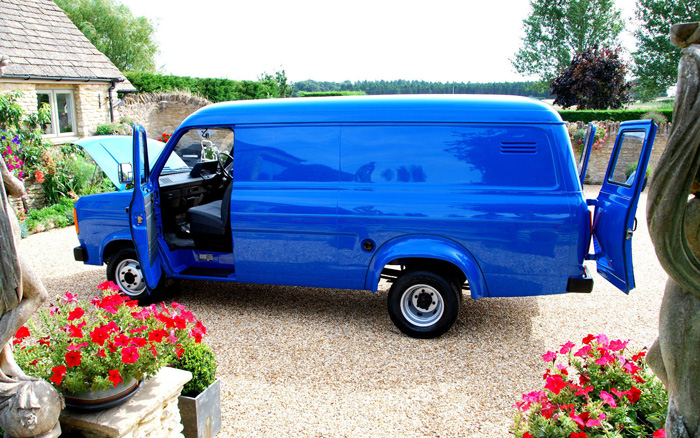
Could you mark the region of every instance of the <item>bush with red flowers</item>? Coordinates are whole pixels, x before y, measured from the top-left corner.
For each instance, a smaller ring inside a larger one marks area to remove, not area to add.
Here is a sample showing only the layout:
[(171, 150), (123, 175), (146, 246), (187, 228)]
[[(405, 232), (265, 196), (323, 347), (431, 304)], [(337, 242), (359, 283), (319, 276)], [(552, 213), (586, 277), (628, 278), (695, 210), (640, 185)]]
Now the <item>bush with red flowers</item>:
[(548, 367), (543, 377), (545, 382), (544, 389), (523, 395), (521, 402), (515, 403), (518, 410), (512, 430), (516, 438), (577, 438), (622, 437), (665, 437), (664, 427), (668, 402), (666, 390), (647, 365), (644, 350), (630, 355), (626, 350), (629, 341), (609, 340), (604, 334), (596, 336), (590, 335), (583, 339), (583, 346), (577, 349), (575, 343), (567, 342), (556, 351), (548, 351), (542, 356)]
[(118, 288), (114, 283), (106, 282), (98, 286), (103, 292), (102, 297), (95, 297), (89, 303), (78, 299), (68, 291), (48, 308), (40, 310), (30, 322), (15, 334), (15, 357), (19, 365), (27, 374), (50, 381), (58, 391), (65, 394), (103, 390), (134, 378), (138, 380), (147, 379), (157, 373), (159, 369), (181, 355), (189, 344), (201, 342), (206, 330), (202, 323), (182, 305), (173, 303), (167, 307), (164, 303), (141, 308), (136, 302), (118, 293)]

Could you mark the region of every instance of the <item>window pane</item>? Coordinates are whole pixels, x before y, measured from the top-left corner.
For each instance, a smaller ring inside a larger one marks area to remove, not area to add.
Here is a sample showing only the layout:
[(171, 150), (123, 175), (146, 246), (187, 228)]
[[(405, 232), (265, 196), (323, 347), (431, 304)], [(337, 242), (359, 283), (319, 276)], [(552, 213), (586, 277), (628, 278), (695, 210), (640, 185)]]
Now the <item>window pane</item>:
[[(45, 104), (50, 106), (51, 102), (50, 101), (50, 93), (37, 93), (37, 98), (38, 104), (37, 109), (39, 109)], [(53, 134), (53, 126), (51, 122), (47, 124), (43, 125), (43, 134)]]
[(633, 183), (646, 135), (645, 132), (623, 132), (613, 170), (609, 178), (610, 182), (629, 187)]
[(72, 95), (68, 93), (56, 93), (57, 108), (58, 114), (58, 124), (60, 133), (69, 133), (74, 131), (74, 122), (73, 115), (74, 113), (72, 99)]

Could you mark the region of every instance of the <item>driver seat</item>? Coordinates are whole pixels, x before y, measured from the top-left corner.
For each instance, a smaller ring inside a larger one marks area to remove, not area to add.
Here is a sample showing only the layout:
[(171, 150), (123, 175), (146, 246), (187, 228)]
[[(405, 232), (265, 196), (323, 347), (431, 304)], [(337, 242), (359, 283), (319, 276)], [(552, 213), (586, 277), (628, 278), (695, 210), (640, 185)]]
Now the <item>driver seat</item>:
[(220, 238), (215, 237), (230, 234), (230, 222), (229, 224), (232, 187), (232, 180), (228, 184), (222, 199), (190, 208), (187, 212), (187, 217), (190, 224), (190, 232), (196, 244), (200, 237), (206, 238), (208, 234), (220, 242)]

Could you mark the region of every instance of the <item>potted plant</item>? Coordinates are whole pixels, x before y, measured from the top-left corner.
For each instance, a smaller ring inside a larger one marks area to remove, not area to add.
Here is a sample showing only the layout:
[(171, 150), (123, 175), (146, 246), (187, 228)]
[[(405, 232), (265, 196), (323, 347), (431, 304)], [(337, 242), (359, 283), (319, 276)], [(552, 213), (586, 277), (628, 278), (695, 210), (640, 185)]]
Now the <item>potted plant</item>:
[(183, 427), (183, 435), (187, 438), (210, 438), (216, 436), (221, 429), (220, 381), (216, 377), (216, 366), (215, 356), (210, 347), (203, 343), (189, 342), (184, 348), (184, 353), (175, 361), (171, 365), (172, 367), (192, 372), (192, 380), (186, 384), (178, 401)]
[(68, 292), (45, 309), (40, 310), (28, 324), (17, 332), (14, 342), (16, 360), (26, 374), (50, 381), (65, 398), (67, 407), (82, 410), (98, 410), (115, 406), (129, 399), (138, 389), (143, 381), (154, 375), (174, 357), (180, 357), (185, 351), (182, 345), (199, 344), (205, 331), (204, 326), (193, 314), (177, 303), (141, 307), (134, 301), (118, 292), (118, 286), (108, 281), (98, 286), (103, 292), (102, 297), (96, 297), (87, 303)]

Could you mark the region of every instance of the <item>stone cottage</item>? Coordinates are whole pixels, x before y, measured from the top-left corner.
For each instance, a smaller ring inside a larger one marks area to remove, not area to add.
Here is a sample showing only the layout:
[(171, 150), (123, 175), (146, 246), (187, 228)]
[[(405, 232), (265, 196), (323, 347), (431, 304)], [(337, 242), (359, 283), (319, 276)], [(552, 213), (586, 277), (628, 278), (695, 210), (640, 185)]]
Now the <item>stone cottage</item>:
[(28, 112), (36, 112), (37, 108), (44, 103), (50, 104), (52, 121), (44, 130), (45, 137), (55, 143), (65, 143), (92, 134), (98, 125), (119, 119), (114, 108), (118, 101), (117, 92), (135, 92), (134, 87), (104, 54), (100, 53), (52, 0), (0, 0), (0, 92), (19, 89), (23, 94), (19, 104)]

